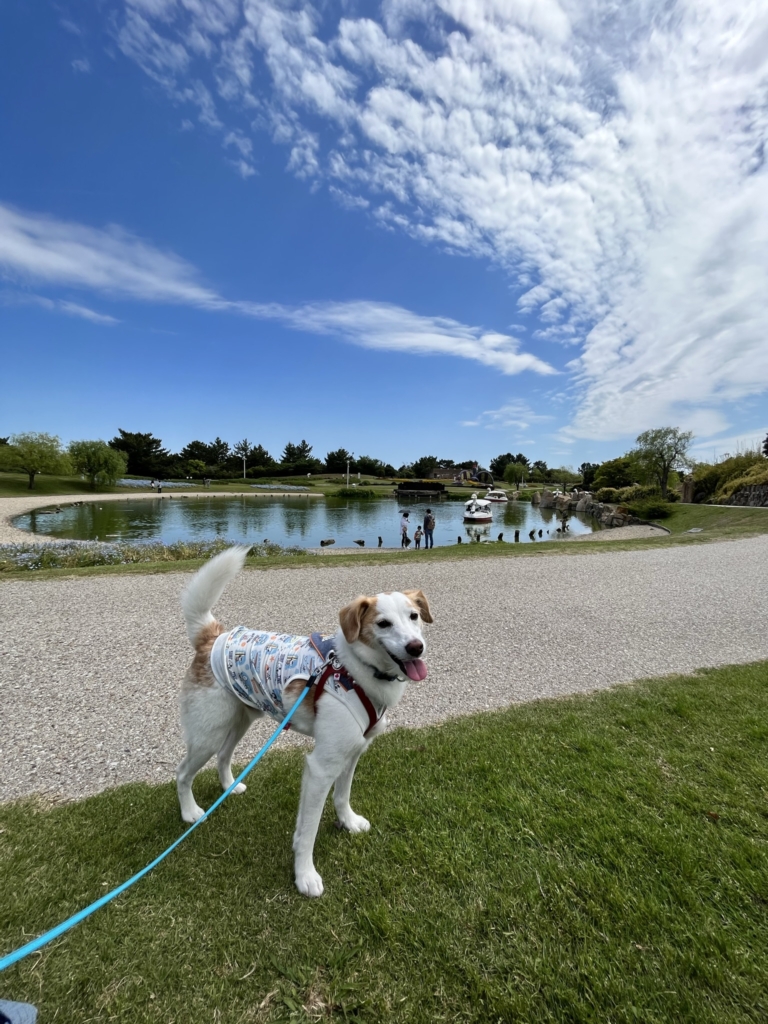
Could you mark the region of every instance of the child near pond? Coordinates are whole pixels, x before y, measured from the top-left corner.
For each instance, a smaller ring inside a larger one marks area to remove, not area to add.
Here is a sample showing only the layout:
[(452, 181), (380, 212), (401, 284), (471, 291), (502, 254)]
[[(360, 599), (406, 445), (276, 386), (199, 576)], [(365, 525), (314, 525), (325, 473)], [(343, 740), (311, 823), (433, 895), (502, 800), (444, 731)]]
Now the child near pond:
[(418, 526), (414, 534), (415, 548), (419, 549), (421, 544), (421, 540), (423, 535), (422, 527)]

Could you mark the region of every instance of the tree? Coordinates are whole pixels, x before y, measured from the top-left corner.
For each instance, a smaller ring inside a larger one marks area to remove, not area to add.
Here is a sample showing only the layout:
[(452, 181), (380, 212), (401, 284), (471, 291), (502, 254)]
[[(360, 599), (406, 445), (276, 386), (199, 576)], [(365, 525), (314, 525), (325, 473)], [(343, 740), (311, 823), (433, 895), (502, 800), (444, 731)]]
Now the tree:
[(529, 465), (529, 460), (523, 453), (518, 453), (515, 457), (516, 462), (525, 466)]
[(305, 439), (297, 445), (290, 442), (286, 444), (281, 460), (283, 464), (292, 466), (295, 465), (305, 463), (311, 460), (312, 446), (307, 443)]
[(582, 483), (585, 490), (589, 490), (594, 480), (595, 475), (599, 467), (599, 464), (593, 464), (589, 462), (584, 462), (579, 467), (578, 471), (582, 477)]
[(655, 479), (659, 486), (662, 498), (666, 498), (670, 471), (690, 467), (694, 464), (687, 454), (694, 436), (691, 431), (684, 432), (676, 427), (666, 427), (645, 431), (636, 438), (637, 448), (631, 453), (651, 477)]
[(346, 473), (348, 462), (350, 469), (360, 468), (355, 466), (354, 456), (344, 448), (340, 448), (327, 453), (325, 461), (325, 467), (328, 473)]
[(124, 452), (127, 456), (127, 472), (134, 475), (161, 476), (170, 468), (173, 457), (162, 445), (162, 441), (151, 433), (130, 432), (119, 428), (118, 435), (111, 439), (108, 443), (111, 448)]
[(632, 458), (625, 456), (613, 460), (609, 460), (601, 464), (596, 471), (593, 480), (593, 484), (596, 489), (605, 488), (622, 488), (634, 484), (633, 462)]
[(580, 479), (580, 475), (574, 471), (573, 467), (569, 466), (562, 466), (548, 470), (550, 478), (555, 484), (561, 484), (566, 485), (578, 483)]
[(763, 441), (762, 448), (762, 452), (765, 457), (768, 458), (768, 433)]
[(532, 465), (532, 469), (537, 471), (542, 474), (542, 478), (545, 478), (549, 471), (547, 465), (547, 463), (543, 460), (536, 460)]
[(200, 460), (207, 466), (216, 466), (225, 462), (229, 455), (229, 445), (217, 436), (214, 441), (209, 444), (199, 441), (193, 441), (184, 447), (180, 453), (180, 458), (186, 462), (193, 460)]
[(499, 455), (492, 459), (489, 464), (489, 469), (494, 478), (499, 478), (504, 477), (505, 471), (508, 464), (515, 461), (515, 457), (509, 452)]
[(58, 436), (42, 432), (25, 432), (10, 436), (10, 446), (12, 450), (8, 454), (7, 466), (29, 474), (29, 489), (33, 489), (35, 476), (41, 473), (66, 472), (69, 466)]
[(245, 479), (248, 460), (252, 449), (249, 441), (245, 438), (233, 445), (232, 452), (233, 456), (239, 460), (242, 460), (243, 477)]
[(431, 477), (434, 472), (438, 467), (439, 461), (435, 456), (425, 456), (415, 461), (412, 465), (412, 471), (415, 477), (425, 479)]
[(127, 471), (128, 457), (124, 451), (117, 450), (102, 440), (82, 440), (71, 442), (68, 449), (69, 456), (75, 470), (85, 476), (94, 490), (99, 486), (113, 485)]
[(208, 446), (213, 458), (213, 462), (217, 464), (221, 464), (225, 462), (229, 456), (230, 450), (229, 444), (217, 436)]
[(505, 481), (518, 487), (525, 477), (527, 470), (525, 465), (513, 460), (508, 462), (504, 470), (503, 477)]
[(249, 459), (250, 465), (261, 467), (273, 467), (277, 465), (275, 460), (263, 446), (259, 444), (252, 448)]
[[(356, 459), (355, 464), (357, 471), (365, 475), (381, 477), (387, 475), (387, 468), (381, 460), (368, 456), (361, 456)], [(390, 472), (394, 473), (393, 468)]]

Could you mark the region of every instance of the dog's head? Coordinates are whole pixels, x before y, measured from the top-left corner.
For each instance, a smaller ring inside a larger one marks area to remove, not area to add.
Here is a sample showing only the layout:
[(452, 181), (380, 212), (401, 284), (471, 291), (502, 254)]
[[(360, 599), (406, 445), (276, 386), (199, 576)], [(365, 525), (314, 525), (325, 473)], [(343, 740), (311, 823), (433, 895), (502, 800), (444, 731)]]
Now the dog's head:
[(371, 597), (361, 596), (341, 610), (339, 618), (342, 632), (347, 643), (354, 646), (364, 660), (368, 660), (362, 648), (368, 648), (377, 667), (386, 672), (396, 668), (411, 680), (420, 681), (427, 677), (427, 668), (422, 658), (426, 647), (420, 623), (433, 621), (426, 597), (421, 590), (409, 590), (404, 592), (384, 593)]

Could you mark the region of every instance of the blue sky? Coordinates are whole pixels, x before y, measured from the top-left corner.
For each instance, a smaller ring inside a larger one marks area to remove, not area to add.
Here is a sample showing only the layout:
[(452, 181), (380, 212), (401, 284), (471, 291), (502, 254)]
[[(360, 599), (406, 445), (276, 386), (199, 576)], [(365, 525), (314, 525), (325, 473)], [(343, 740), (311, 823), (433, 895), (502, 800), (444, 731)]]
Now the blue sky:
[(507, 449), (568, 466), (618, 455), (648, 427), (674, 425), (694, 430), (700, 457), (733, 450), (768, 431), (768, 174), (764, 160), (768, 120), (768, 6), (747, 0), (735, 11), (712, 0), (643, 0), (619, 6), (580, 0), (345, 0), (315, 5), (276, 0), (130, 0), (98, 3), (7, 0), (0, 8), (0, 312), (4, 378), (0, 434), (46, 429), (68, 440), (150, 429), (175, 451), (192, 439), (250, 439), (279, 455), (286, 442), (307, 438), (319, 456), (339, 446), (399, 464), (425, 454), (484, 462)]

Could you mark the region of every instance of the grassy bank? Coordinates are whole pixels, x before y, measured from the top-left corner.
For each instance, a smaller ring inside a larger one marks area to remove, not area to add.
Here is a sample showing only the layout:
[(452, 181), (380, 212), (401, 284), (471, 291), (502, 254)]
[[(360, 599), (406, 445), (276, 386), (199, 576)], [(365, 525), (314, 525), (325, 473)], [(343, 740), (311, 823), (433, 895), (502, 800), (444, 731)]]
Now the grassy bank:
[[(39, 1004), (42, 1020), (237, 1024), (260, 1021), (354, 1020), (376, 1022), (623, 1022), (719, 1024), (763, 1021), (768, 1013), (768, 760), (768, 665), (762, 663), (643, 683), (587, 696), (532, 704), (419, 731), (398, 731), (377, 741), (358, 767), (354, 805), (374, 822), (371, 833), (354, 837), (335, 831), (330, 807), (321, 826), (315, 857), (327, 888), (321, 901), (304, 900), (292, 888), (290, 846), (301, 771), (300, 754), (280, 751), (260, 765), (245, 797), (231, 799), (149, 878), (48, 949), (3, 973), (0, 992)], [(143, 866), (180, 833), (175, 789), (170, 785), (126, 787), (49, 811), (29, 802), (0, 808), (0, 947), (9, 950), (70, 914)], [(209, 804), (218, 791), (211, 771), (198, 782), (200, 802)]]
[[(280, 477), (264, 480), (251, 478), (227, 480), (213, 479), (209, 487), (204, 487), (202, 481), (176, 481), (179, 486), (165, 487), (164, 494), (221, 492), (234, 494), (268, 492), (264, 487), (251, 485), (275, 484), (275, 489), (286, 486), (328, 496), (344, 485), (344, 476), (328, 477), (320, 475), (309, 479), (305, 477)], [(94, 493), (87, 483), (79, 478), (47, 475), (36, 476), (33, 490), (29, 490), (27, 474), (0, 472), (0, 497), (32, 497), (41, 496), (90, 495)], [(393, 488), (392, 481), (364, 477), (359, 487), (374, 488), (376, 493), (389, 494)], [(127, 495), (149, 493), (151, 488), (123, 487), (107, 487), (99, 490), (100, 494), (118, 493)]]
[(670, 531), (673, 537), (680, 537), (693, 528), (702, 530), (701, 534), (691, 536), (725, 539), (758, 534), (768, 532), (768, 509), (731, 506), (719, 506), (684, 504), (675, 503), (671, 506), (669, 516), (658, 523)]

